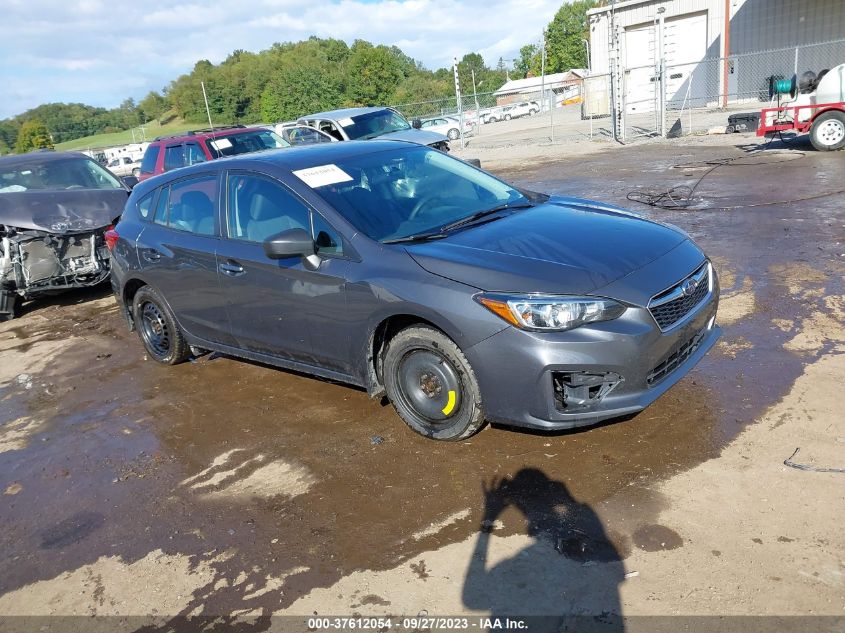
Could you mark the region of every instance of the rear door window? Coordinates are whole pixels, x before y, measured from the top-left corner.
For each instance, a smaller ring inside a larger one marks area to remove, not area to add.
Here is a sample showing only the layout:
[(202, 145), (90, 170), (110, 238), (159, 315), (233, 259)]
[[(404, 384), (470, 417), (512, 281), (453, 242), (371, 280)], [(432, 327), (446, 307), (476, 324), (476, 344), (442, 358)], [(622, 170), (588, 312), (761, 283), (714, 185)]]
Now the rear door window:
[(183, 145), (175, 145), (173, 146), (168, 146), (165, 151), (164, 166), (164, 170), (167, 171), (185, 166), (185, 149)]
[(163, 187), (156, 209), (155, 222), (174, 229), (202, 235), (215, 235), (215, 224), (217, 189), (217, 175), (210, 174), (178, 181), (167, 187)]
[(157, 145), (152, 145), (147, 148), (144, 154), (141, 166), (140, 168), (142, 173), (154, 173), (161, 147)]
[(184, 145), (185, 151), (184, 149), (185, 163), (187, 165), (191, 165), (207, 161), (205, 153), (198, 143), (191, 142)]

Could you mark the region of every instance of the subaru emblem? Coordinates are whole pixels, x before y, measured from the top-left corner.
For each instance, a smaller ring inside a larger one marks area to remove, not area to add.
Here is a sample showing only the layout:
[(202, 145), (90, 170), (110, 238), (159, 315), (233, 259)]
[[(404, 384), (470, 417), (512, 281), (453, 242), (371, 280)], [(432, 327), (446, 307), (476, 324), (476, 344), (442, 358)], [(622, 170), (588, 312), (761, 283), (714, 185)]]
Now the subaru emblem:
[(689, 297), (693, 295), (697, 289), (698, 283), (695, 279), (687, 279), (683, 284), (681, 288), (684, 297)]

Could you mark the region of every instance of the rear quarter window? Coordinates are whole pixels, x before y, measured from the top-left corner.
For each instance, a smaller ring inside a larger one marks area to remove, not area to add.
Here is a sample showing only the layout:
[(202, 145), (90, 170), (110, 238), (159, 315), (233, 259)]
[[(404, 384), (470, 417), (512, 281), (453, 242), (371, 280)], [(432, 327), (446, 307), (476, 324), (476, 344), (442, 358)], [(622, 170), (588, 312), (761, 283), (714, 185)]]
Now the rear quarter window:
[(160, 146), (154, 145), (150, 145), (145, 152), (140, 169), (142, 173), (154, 173), (160, 150)]
[(141, 218), (146, 220), (150, 218), (152, 210), (152, 204), (154, 196), (155, 190), (142, 198), (138, 201), (137, 206), (138, 212)]

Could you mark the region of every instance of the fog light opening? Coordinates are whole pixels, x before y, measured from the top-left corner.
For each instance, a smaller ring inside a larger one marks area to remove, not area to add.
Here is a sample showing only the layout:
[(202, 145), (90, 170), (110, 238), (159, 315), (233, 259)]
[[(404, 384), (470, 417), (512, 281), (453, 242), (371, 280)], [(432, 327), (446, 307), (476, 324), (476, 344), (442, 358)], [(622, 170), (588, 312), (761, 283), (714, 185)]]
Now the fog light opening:
[(619, 384), (624, 380), (622, 376), (614, 372), (552, 372), (555, 403), (558, 409), (567, 411), (588, 409), (595, 406)]

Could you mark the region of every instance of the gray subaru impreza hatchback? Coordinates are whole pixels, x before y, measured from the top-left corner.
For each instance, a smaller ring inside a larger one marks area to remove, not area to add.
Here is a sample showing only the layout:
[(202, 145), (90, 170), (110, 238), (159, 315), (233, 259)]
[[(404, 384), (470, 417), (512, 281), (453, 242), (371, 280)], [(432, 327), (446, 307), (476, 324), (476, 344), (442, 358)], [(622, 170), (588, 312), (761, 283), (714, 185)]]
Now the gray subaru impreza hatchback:
[(439, 440), (465, 439), (488, 421), (538, 429), (567, 429), (631, 414), (645, 408), (685, 375), (714, 344), (720, 333), (716, 320), (719, 286), (713, 267), (699, 247), (681, 230), (636, 216), (620, 208), (576, 198), (555, 197), (519, 190), (476, 168), (436, 150), (403, 142), (367, 141), (284, 149), (203, 163), (145, 181), (134, 189), (118, 225), (106, 235), (112, 258), (112, 286), (131, 328), (136, 329), (148, 354), (162, 364), (176, 364), (205, 349), (362, 386), (374, 397), (387, 395), (401, 418), (417, 433)]

